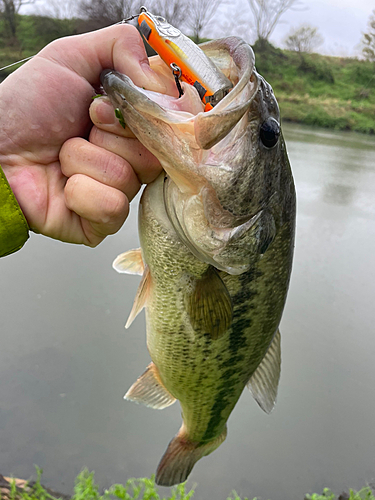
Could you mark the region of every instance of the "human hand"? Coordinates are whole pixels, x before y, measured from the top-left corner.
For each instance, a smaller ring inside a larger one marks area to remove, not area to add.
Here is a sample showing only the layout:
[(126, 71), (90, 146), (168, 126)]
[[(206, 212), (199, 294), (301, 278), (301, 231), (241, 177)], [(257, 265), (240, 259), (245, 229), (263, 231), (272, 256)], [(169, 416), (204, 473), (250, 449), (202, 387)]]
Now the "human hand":
[(139, 189), (141, 183), (154, 181), (161, 169), (159, 162), (113, 118), (113, 107), (102, 102), (93, 107), (92, 116), (107, 132), (92, 126), (88, 111), (99, 84), (99, 77), (102, 69), (113, 68), (129, 76), (137, 85), (160, 92), (165, 90), (163, 82), (150, 68), (141, 38), (136, 29), (129, 25), (117, 25), (94, 32), (61, 39), (51, 43), (30, 61), (7, 78), (0, 86), (0, 164), (31, 229), (53, 238), (68, 242), (96, 246), (109, 234), (115, 233), (122, 225), (128, 214), (130, 201)]

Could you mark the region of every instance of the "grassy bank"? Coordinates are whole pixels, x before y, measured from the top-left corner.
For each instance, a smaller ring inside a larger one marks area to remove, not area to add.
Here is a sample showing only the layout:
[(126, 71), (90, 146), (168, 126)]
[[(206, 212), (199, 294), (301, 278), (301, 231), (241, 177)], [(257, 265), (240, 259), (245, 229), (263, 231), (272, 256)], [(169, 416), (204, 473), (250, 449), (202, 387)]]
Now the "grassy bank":
[(267, 43), (260, 44), (256, 43), (254, 47), (257, 69), (273, 87), (276, 96), (279, 104), (283, 120), (343, 130), (351, 130), (375, 134), (375, 67), (374, 63), (347, 58), (330, 57), (317, 54), (302, 54), (278, 49)]
[[(94, 480), (94, 473), (90, 473), (86, 470), (81, 473), (77, 477), (73, 495), (70, 500), (189, 500), (194, 498), (194, 490), (187, 492), (185, 484), (179, 485), (171, 489), (171, 494), (167, 497), (160, 497), (153, 478), (129, 479), (125, 485), (119, 484), (115, 484), (101, 494), (98, 486)], [(36, 482), (17, 487), (15, 481), (11, 481), (8, 489), (1, 488), (2, 485), (0, 481), (0, 500), (56, 500), (59, 498), (58, 494), (45, 489), (41, 484), (41, 471), (38, 469), (38, 476)], [(341, 493), (338, 497), (329, 489), (325, 488), (322, 494), (306, 494), (303, 500), (375, 500), (375, 498), (370, 487), (366, 487), (358, 492), (352, 490), (348, 493)], [(241, 499), (234, 491), (226, 500), (250, 500), (247, 498)], [(293, 492), (291, 492), (291, 498), (295, 498)], [(63, 499), (66, 500), (65, 494)]]

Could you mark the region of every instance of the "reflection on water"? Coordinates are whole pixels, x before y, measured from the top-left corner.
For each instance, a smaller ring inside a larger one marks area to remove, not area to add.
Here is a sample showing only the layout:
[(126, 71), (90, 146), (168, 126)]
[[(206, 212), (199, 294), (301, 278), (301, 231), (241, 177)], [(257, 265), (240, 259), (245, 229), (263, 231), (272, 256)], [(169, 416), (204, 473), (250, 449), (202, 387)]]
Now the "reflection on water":
[[(233, 488), (244, 496), (276, 500), (303, 498), (303, 494), (329, 486), (339, 493), (347, 487), (358, 488), (375, 478), (375, 392), (374, 280), (375, 202), (375, 138), (349, 133), (332, 132), (288, 125), (284, 130), (298, 194), (298, 213), (295, 261), (289, 296), (281, 327), (283, 359), (281, 383), (276, 408), (270, 416), (265, 415), (245, 391), (229, 420), (227, 440), (216, 452), (199, 462), (192, 473), (190, 484), (198, 483), (196, 498), (224, 500)], [(166, 445), (180, 426), (181, 419), (178, 404), (159, 412), (123, 400), (123, 395), (149, 362), (145, 341), (145, 325), (143, 316), (138, 317), (127, 332), (124, 327), (140, 278), (115, 274), (110, 263), (120, 252), (138, 246), (135, 206), (130, 219), (118, 235), (109, 238), (95, 250), (67, 245), (34, 235), (21, 252), (0, 260), (0, 303), (1, 325), (0, 367), (0, 472), (29, 478), (36, 463), (44, 469), (44, 480), (48, 485), (67, 493), (71, 492), (74, 478), (83, 466), (95, 471), (101, 486), (153, 473)]]
[(356, 190), (354, 187), (339, 184), (331, 183), (327, 183), (324, 187), (323, 194), (323, 198), (324, 202), (329, 203), (340, 205), (349, 205), (352, 203)]

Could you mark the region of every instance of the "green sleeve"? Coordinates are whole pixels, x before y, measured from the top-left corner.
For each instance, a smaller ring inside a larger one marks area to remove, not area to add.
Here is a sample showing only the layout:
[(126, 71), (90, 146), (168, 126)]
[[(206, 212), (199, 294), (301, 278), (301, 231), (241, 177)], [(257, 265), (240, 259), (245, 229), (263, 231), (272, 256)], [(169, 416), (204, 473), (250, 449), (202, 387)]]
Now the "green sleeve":
[(10, 187), (8, 182), (0, 166), (0, 257), (8, 255), (20, 249), (28, 239), (29, 235), (29, 228), (26, 220)]

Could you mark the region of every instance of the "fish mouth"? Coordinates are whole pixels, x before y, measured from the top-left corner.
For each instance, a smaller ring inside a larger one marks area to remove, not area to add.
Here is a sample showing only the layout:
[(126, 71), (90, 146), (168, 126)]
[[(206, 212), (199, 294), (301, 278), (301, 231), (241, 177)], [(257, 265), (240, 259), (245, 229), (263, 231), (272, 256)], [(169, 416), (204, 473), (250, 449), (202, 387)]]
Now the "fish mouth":
[(146, 112), (172, 123), (187, 122), (201, 113), (207, 116), (222, 113), (247, 102), (255, 96), (258, 89), (258, 81), (255, 70), (255, 59), (251, 47), (241, 39), (236, 37), (230, 37), (223, 39), (217, 40), (213, 47), (211, 41), (200, 46), (233, 84), (233, 89), (209, 111), (204, 112), (204, 106), (196, 89), (185, 82), (181, 82), (183, 93), (182, 97), (177, 97), (177, 90), (173, 75), (165, 63), (160, 63), (159, 55), (150, 59), (150, 66), (165, 81), (167, 90), (165, 94), (137, 87), (130, 78), (114, 70), (106, 69), (101, 74), (101, 81), (103, 88), (114, 104), (120, 107), (125, 101), (140, 112)]
[[(130, 78), (114, 70), (107, 69), (102, 72), (100, 77), (103, 88), (107, 95), (120, 107), (125, 101), (136, 109), (143, 110), (149, 114), (166, 112), (170, 112), (172, 119), (174, 112), (175, 114), (173, 121), (185, 121), (196, 115), (204, 110), (204, 106), (196, 90), (191, 86), (183, 82), (181, 83), (184, 93), (181, 97), (176, 97), (168, 94), (164, 94), (136, 86)], [(155, 104), (160, 108), (157, 112), (155, 108)]]

